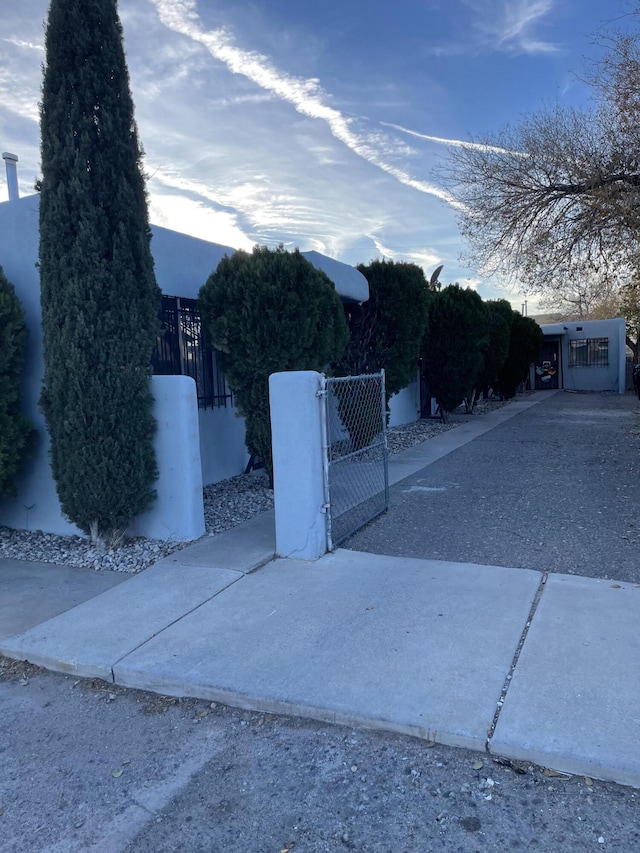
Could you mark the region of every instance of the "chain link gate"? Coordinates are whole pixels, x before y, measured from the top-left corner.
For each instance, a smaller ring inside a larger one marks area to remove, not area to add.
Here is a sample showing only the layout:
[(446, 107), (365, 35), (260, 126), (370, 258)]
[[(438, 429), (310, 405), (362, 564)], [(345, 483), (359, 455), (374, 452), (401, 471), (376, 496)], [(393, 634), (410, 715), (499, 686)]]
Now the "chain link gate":
[(376, 374), (368, 374), (352, 377), (323, 377), (324, 416), (326, 445), (325, 456), (325, 485), (327, 520), (327, 546), (330, 551), (360, 528), (386, 510), (389, 502), (385, 383), (384, 370)]

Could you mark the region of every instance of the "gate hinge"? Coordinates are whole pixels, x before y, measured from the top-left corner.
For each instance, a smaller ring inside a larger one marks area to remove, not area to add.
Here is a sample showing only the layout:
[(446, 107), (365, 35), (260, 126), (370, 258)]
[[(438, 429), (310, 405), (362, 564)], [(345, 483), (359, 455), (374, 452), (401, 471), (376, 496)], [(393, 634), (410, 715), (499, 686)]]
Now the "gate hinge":
[(319, 398), (322, 397), (326, 397), (327, 393), (326, 389), (320, 389), (315, 392), (315, 396)]
[(328, 503), (324, 503), (326, 504), (321, 505), (320, 509), (322, 513), (327, 513), (330, 511), (331, 505)]

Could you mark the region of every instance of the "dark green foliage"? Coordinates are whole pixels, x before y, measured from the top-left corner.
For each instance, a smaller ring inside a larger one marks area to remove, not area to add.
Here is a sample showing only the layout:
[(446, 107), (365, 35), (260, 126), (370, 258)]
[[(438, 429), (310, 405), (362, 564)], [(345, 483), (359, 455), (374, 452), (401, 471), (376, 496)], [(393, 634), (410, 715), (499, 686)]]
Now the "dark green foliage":
[(485, 309), (487, 313), (488, 327), (487, 347), (484, 354), (484, 361), (478, 384), (478, 391), (487, 394), (489, 388), (497, 388), (499, 373), (508, 356), (509, 350), (511, 324), (513, 313), (510, 303), (505, 299), (484, 301)]
[[(337, 375), (358, 375), (378, 372), (384, 368), (387, 403), (391, 396), (407, 386), (416, 375), (422, 340), (427, 319), (429, 295), (436, 290), (427, 283), (422, 268), (414, 264), (381, 260), (357, 266), (367, 279), (369, 286), (369, 300), (361, 304), (353, 303), (344, 305), (350, 336), (344, 357), (332, 367)], [(365, 405), (359, 396), (358, 385), (338, 386), (338, 402), (341, 419), (349, 434), (355, 450), (369, 444), (382, 428), (377, 410)], [(361, 414), (365, 406), (372, 416), (364, 420)]]
[(358, 379), (351, 379), (347, 382), (334, 384), (334, 392), (341, 422), (348, 431), (353, 451), (369, 446), (382, 431), (384, 426), (383, 417), (384, 408), (381, 391), (371, 380), (362, 377)]
[(158, 327), (160, 293), (154, 278), (145, 186), (116, 0), (51, 0), (46, 35), (46, 61), (41, 109), (40, 273), (45, 355), (45, 376), (41, 401), (51, 440), (51, 464), (62, 508), (67, 517), (96, 539), (124, 530), (132, 518), (146, 510), (154, 499), (153, 483), (158, 473), (152, 444), (155, 427), (150, 379), (150, 360)]
[(499, 373), (498, 384), (501, 395), (508, 399), (516, 395), (517, 386), (526, 379), (530, 365), (536, 358), (543, 338), (542, 330), (534, 320), (523, 316), (518, 312), (514, 310), (511, 324), (510, 343), (508, 357)]
[(427, 320), (429, 297), (436, 290), (427, 283), (422, 268), (414, 264), (382, 260), (358, 267), (368, 280), (370, 297), (366, 303), (344, 305), (350, 332), (350, 339), (343, 358), (333, 366), (336, 375), (355, 375), (378, 372), (384, 367), (387, 394), (388, 398), (408, 385), (416, 374), (422, 340)]
[(249, 452), (261, 456), (270, 477), (272, 473), (271, 433), (268, 388), (268, 376), (275, 372), (291, 370), (324, 370), (329, 363), (340, 358), (347, 341), (348, 333), (340, 299), (331, 281), (296, 250), (290, 254), (281, 246), (274, 250), (255, 246), (251, 255), (241, 250), (222, 260), (200, 291), (199, 306), (209, 339), (213, 346), (224, 353), (224, 370), (240, 412), (246, 419), (246, 441)]
[(427, 328), (423, 345), (423, 356), (426, 374), (431, 392), (441, 409), (443, 419), (466, 398), (470, 398), (479, 378), (483, 365), (488, 338), (488, 323), (486, 310), (480, 296), (473, 290), (453, 284), (434, 294), (430, 304)]
[(21, 470), (31, 448), (35, 437), (35, 432), (29, 420), (23, 416), (21, 408), (20, 387), (27, 333), (22, 307), (13, 287), (7, 280), (0, 266), (0, 496), (15, 495), (15, 477)]

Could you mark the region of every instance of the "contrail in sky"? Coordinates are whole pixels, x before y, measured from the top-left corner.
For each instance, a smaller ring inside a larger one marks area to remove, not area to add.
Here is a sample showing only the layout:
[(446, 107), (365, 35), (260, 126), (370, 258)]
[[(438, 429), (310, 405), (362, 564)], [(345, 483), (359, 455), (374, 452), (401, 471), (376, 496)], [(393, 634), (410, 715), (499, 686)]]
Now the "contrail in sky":
[(203, 30), (197, 13), (195, 0), (152, 0), (159, 13), (162, 23), (170, 29), (202, 44), (213, 57), (224, 63), (231, 72), (242, 75), (283, 100), (292, 104), (298, 112), (311, 118), (325, 121), (334, 136), (357, 155), (393, 177), (401, 183), (418, 191), (437, 197), (456, 209), (462, 209), (463, 205), (450, 193), (426, 181), (417, 180), (402, 170), (385, 161), (383, 152), (364, 136), (353, 131), (350, 120), (339, 111), (325, 103), (325, 94), (317, 79), (308, 79), (292, 76), (275, 68), (268, 58), (256, 52), (243, 50), (236, 46), (232, 37), (223, 29)]
[[(504, 148), (476, 142), (452, 139), (442, 138), (421, 133), (406, 128), (399, 125), (382, 121), (382, 125), (395, 129), (401, 132), (418, 138), (449, 146), (465, 148), (501, 154), (517, 154), (520, 152), (514, 152)], [(522, 154), (523, 157), (527, 155)]]

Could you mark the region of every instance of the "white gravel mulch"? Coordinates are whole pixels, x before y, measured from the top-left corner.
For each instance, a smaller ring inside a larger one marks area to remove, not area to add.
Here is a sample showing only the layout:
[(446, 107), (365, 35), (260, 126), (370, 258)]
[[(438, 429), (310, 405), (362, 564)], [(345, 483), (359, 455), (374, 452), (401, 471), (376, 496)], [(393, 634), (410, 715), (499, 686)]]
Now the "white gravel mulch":
[[(22, 559), (85, 568), (133, 573), (143, 570), (162, 558), (189, 544), (139, 538), (127, 540), (116, 549), (98, 552), (87, 539), (79, 536), (60, 536), (39, 531), (14, 530), (0, 526), (0, 558)], [(206, 530), (209, 535), (216, 535), (260, 513), (273, 507), (273, 492), (269, 489), (266, 472), (254, 472), (240, 475), (204, 488), (204, 509)], [(457, 426), (465, 418), (457, 417), (451, 423), (444, 424), (437, 420), (423, 420), (390, 429), (388, 433), (388, 446), (390, 455), (400, 452)], [(477, 414), (500, 407), (504, 403), (489, 401), (477, 404)]]

